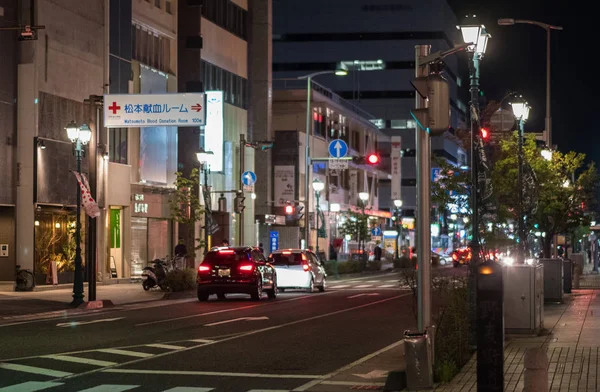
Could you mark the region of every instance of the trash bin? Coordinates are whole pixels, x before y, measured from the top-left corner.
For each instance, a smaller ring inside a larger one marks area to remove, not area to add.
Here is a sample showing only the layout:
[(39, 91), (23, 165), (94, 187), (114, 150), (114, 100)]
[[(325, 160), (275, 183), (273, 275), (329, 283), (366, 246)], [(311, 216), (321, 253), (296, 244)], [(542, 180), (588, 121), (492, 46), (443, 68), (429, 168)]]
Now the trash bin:
[(563, 263), (562, 259), (540, 259), (539, 261), (543, 266), (544, 290), (544, 302), (555, 302), (560, 303), (562, 302), (563, 288)]
[(572, 291), (572, 280), (573, 264), (572, 260), (568, 259), (564, 259), (563, 262), (563, 289), (564, 293), (571, 293)]
[(430, 388), (433, 384), (433, 374), (432, 370), (433, 350), (431, 338), (430, 334), (426, 333), (411, 333), (405, 330), (404, 337), (404, 342), (406, 370), (407, 389), (412, 390), (426, 388)]

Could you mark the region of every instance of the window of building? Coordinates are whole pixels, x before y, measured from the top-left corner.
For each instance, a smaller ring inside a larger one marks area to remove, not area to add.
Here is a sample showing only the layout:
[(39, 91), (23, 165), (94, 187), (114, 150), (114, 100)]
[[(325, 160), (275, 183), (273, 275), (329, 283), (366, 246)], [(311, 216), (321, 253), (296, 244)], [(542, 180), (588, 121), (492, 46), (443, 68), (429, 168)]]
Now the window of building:
[(236, 4), (229, 0), (200, 0), (200, 4), (202, 7), (202, 16), (219, 26), (235, 35), (245, 40), (247, 39), (247, 11), (240, 7)]
[(172, 14), (172, 1), (170, 0), (166, 0), (165, 3), (165, 10), (168, 14)]
[(201, 71), (204, 87), (206, 91), (223, 91), (224, 101), (230, 104), (246, 109), (248, 104), (247, 93), (248, 85), (247, 79), (241, 77), (230, 72), (205, 61), (202, 61), (201, 66)]
[(356, 151), (360, 151), (360, 136), (359, 132), (353, 131), (351, 131), (352, 135), (351, 144), (350, 142), (350, 147), (356, 150)]
[(127, 128), (109, 128), (109, 161), (112, 162), (122, 164), (127, 164), (128, 162), (127, 158), (128, 146), (128, 132)]
[(156, 69), (166, 72), (170, 72), (170, 39), (149, 30), (140, 25), (132, 24), (132, 58), (142, 63), (150, 66)]
[(161, 8), (161, 0), (154, 0), (154, 3), (155, 7), (160, 8)]

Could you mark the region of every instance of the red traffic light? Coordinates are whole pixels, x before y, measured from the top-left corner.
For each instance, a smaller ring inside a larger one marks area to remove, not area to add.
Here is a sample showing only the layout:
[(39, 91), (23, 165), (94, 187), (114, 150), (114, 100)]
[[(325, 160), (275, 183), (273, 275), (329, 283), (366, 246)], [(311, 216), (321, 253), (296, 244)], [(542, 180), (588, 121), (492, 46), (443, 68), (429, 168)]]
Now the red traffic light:
[(485, 128), (481, 128), (481, 136), (484, 141), (486, 141), (488, 140), (490, 135), (489, 130)]
[(286, 215), (290, 215), (294, 213), (294, 207), (291, 205), (286, 205), (285, 208), (285, 213)]
[(380, 157), (376, 154), (369, 154), (367, 157), (367, 163), (374, 165), (379, 163), (380, 159)]

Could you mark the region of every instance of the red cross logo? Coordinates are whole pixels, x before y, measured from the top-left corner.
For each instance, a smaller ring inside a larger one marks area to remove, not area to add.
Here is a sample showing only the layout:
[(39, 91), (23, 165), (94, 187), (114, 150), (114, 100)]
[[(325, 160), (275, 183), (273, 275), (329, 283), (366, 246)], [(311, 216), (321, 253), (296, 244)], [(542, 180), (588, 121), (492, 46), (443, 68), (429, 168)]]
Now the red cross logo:
[(113, 112), (113, 114), (116, 114), (117, 111), (121, 109), (121, 106), (117, 106), (117, 103), (113, 101), (112, 106), (110, 106), (107, 108)]

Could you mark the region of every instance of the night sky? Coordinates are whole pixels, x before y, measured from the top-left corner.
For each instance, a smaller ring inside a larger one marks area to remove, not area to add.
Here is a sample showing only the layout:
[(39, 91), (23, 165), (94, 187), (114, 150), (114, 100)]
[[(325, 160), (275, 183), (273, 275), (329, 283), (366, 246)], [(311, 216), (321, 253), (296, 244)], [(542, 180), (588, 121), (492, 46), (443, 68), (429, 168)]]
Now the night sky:
[(481, 88), (489, 100), (500, 100), (507, 91), (518, 91), (531, 104), (532, 108), (528, 122), (525, 127), (526, 133), (544, 130), (546, 86), (546, 33), (543, 28), (530, 25), (497, 26), (497, 18), (527, 19), (562, 26), (565, 30), (552, 32), (551, 71), (552, 78), (551, 93), (551, 109), (553, 129), (553, 142), (562, 152), (571, 150), (587, 154), (588, 158), (600, 165), (600, 127), (598, 123), (598, 105), (600, 90), (598, 71), (600, 20), (597, 16), (600, 6), (594, 2), (555, 0), (499, 0), (494, 2), (487, 0), (447, 0), (460, 20), (466, 14), (475, 14), (492, 35), (484, 58), (481, 64)]

